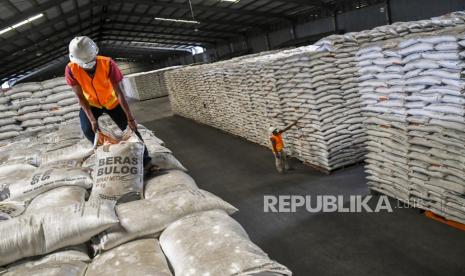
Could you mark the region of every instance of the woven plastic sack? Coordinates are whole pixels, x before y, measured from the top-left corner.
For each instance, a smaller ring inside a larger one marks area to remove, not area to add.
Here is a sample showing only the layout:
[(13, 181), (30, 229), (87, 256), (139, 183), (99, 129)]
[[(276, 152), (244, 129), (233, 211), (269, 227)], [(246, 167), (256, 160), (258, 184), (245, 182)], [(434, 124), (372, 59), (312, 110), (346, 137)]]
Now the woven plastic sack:
[(151, 178), (144, 181), (144, 199), (152, 199), (158, 196), (166, 193), (189, 189), (194, 189), (198, 188), (193, 178), (186, 173), (182, 171), (178, 170), (170, 170), (166, 171), (160, 172), (158, 174)]
[(160, 243), (163, 250), (174, 270), (176, 275), (190, 275), (190, 271), (195, 271), (195, 275), (256, 275), (260, 273), (275, 273), (279, 275), (292, 275), (291, 271), (282, 265), (270, 259), (260, 248), (250, 241), (249, 237), (240, 224), (230, 217), (225, 212), (218, 210), (202, 212), (191, 215), (177, 221), (170, 225), (162, 234), (160, 238)]
[(52, 189), (39, 195), (32, 200), (27, 207), (26, 214), (39, 214), (45, 211), (68, 206), (76, 205), (76, 206), (85, 201), (87, 193), (86, 189), (78, 186), (63, 186), (56, 188)]
[[(56, 149), (45, 152), (42, 157), (42, 163), (46, 163), (55, 161), (75, 159), (76, 160), (83, 160), (93, 154), (93, 148), (92, 144), (87, 139), (83, 139), (76, 143), (72, 143), (65, 147), (59, 148), (55, 147)], [(56, 140), (50, 143), (57, 143), (58, 138), (55, 136)], [(63, 142), (66, 143), (68, 142)]]
[(189, 189), (169, 193), (161, 194), (149, 200), (140, 200), (117, 205), (116, 211), (121, 224), (115, 226), (100, 234), (98, 238), (93, 240), (95, 251), (107, 250), (131, 240), (149, 235), (157, 235), (173, 222), (187, 215), (197, 212), (218, 209), (224, 210), (230, 214), (234, 213), (238, 210), (228, 203), (208, 192), (198, 189)]
[(141, 239), (121, 245), (109, 251), (103, 253), (95, 257), (89, 266), (85, 276), (119, 275), (143, 275), (166, 276), (172, 276), (165, 257), (160, 247), (159, 242), (155, 239)]
[[(89, 173), (79, 168), (63, 168), (61, 169), (40, 169), (34, 172), (30, 178), (22, 180), (12, 183), (7, 187), (9, 195), (8, 200), (30, 200), (40, 194), (55, 188), (63, 186), (78, 186), (87, 189), (92, 187), (92, 180)], [(0, 194), (7, 194), (3, 191), (0, 191)]]
[(90, 259), (83, 249), (78, 246), (74, 247), (68, 248), (54, 252), (42, 257), (33, 257), (21, 260), (9, 266), (6, 270), (2, 276), (6, 275), (13, 276), (31, 275), (38, 276), (83, 276), (87, 267), (87, 263), (89, 263)]
[(175, 158), (171, 153), (155, 152), (157, 153), (151, 153), (150, 156), (152, 158), (151, 162), (157, 169), (162, 170), (178, 170), (187, 171), (187, 169), (182, 165), (180, 161)]
[(114, 202), (108, 201), (89, 201), (78, 205), (73, 205), (61, 208), (56, 208), (39, 213), (41, 214), (24, 215), (4, 221), (0, 223), (0, 259), (0, 266), (5, 265), (26, 257), (42, 255), (68, 246), (81, 244), (89, 240), (93, 236), (116, 224), (118, 220), (114, 211)]
[(144, 147), (142, 143), (136, 142), (128, 142), (124, 141), (117, 144), (109, 144), (98, 147), (96, 151), (96, 165), (93, 173), (94, 179), (94, 185), (90, 196), (92, 197), (116, 200), (120, 202), (125, 202), (140, 199), (143, 191), (143, 157)]
[(24, 212), (26, 208), (26, 204), (25, 202), (13, 201), (0, 201), (0, 221), (10, 219), (14, 217), (16, 217), (20, 215)]

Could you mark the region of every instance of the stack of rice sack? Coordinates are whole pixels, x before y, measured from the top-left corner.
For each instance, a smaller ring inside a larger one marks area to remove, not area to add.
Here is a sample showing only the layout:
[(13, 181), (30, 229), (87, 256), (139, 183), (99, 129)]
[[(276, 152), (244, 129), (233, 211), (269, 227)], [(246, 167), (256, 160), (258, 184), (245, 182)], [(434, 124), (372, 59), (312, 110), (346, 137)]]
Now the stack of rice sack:
[(269, 126), (276, 123), (274, 117), (279, 115), (279, 98), (275, 91), (275, 82), (271, 65), (277, 57), (259, 56), (251, 59), (238, 59), (231, 62), (222, 62), (178, 69), (167, 73), (170, 90), (170, 97), (173, 110), (180, 115), (219, 128), (236, 135), (244, 137), (254, 142), (267, 145), (266, 130)]
[(317, 166), (327, 171), (362, 160), (364, 153), (364, 133), (361, 121), (360, 104), (357, 86), (357, 71), (354, 57), (349, 52), (354, 48), (344, 48), (334, 52), (316, 48), (313, 52), (307, 51), (303, 53), (297, 53), (291, 57), (287, 57), (276, 62), (275, 78), (277, 79), (277, 92), (281, 101), (283, 126), (298, 121), (297, 127), (290, 129), (286, 134), (286, 139), (291, 154), (306, 162)]
[[(106, 144), (94, 150), (93, 145), (81, 135), (78, 124), (64, 124), (56, 131), (16, 141), (0, 148), (0, 236), (0, 275), (7, 275), (125, 275), (132, 273), (139, 275), (258, 275), (262, 273), (274, 275), (292, 275), (287, 268), (271, 260), (262, 250), (252, 243), (241, 226), (228, 215), (238, 211), (234, 207), (212, 194), (199, 188), (181, 164), (152, 132), (139, 125), (139, 130), (158, 169), (157, 173), (144, 179), (143, 166), (143, 144), (134, 135), (127, 140), (116, 144)], [(101, 117), (99, 123), (107, 131), (121, 132), (108, 117)]]
[(357, 53), (360, 70), (360, 92), (363, 103), (363, 115), (367, 118), (365, 124), (368, 141), (366, 145), (369, 152), (366, 156), (366, 166), (368, 186), (372, 189), (404, 200), (408, 199), (408, 191), (410, 187), (408, 180), (408, 163), (407, 156), (409, 148), (407, 134), (407, 110), (406, 101), (408, 94), (404, 86), (404, 71), (402, 57), (395, 49), (396, 43), (392, 42), (383, 46), (372, 46), (361, 50)]
[(464, 12), (456, 12), (441, 17), (413, 22), (401, 22), (360, 32), (329, 36), (316, 43), (314, 47), (303, 47), (291, 50), (279, 51), (210, 64), (174, 70), (166, 74), (169, 83), (170, 97), (174, 112), (182, 116), (222, 129), (260, 144), (269, 145), (266, 129), (270, 126), (283, 127), (301, 117), (296, 128), (291, 129), (285, 136), (288, 152), (303, 161), (328, 171), (362, 160), (365, 153), (363, 145), (366, 140), (358, 90), (359, 82), (365, 80), (365, 76), (358, 76), (356, 53), (365, 44), (403, 37), (407, 35), (443, 29), (444, 27), (463, 26), (465, 16)]
[(150, 71), (126, 75), (123, 81), (128, 97), (139, 100), (146, 100), (166, 96), (168, 96), (168, 92), (166, 81), (164, 75), (167, 71), (180, 67), (181, 66), (176, 66)]
[[(430, 210), (449, 219), (465, 223), (465, 194), (463, 156), (465, 136), (464, 99), (465, 81), (463, 77), (465, 53), (463, 26), (417, 35), (409, 36), (401, 40), (395, 40), (381, 46), (362, 49), (359, 53), (361, 71), (373, 70), (373, 79), (367, 80), (361, 83), (361, 90), (367, 112), (369, 133), (367, 169), (369, 176), (371, 188), (413, 204), (418, 207)], [(370, 83), (374, 86), (376, 91), (384, 90), (390, 92), (378, 99), (368, 96), (373, 92), (368, 89)], [(395, 63), (381, 69), (369, 64), (388, 60)], [(380, 114), (390, 111), (396, 115), (380, 119)], [(385, 48), (396, 47), (393, 51)], [(392, 72), (386, 73), (389, 68)]]
[(174, 112), (182, 116), (219, 128), (260, 144), (270, 146), (267, 130), (271, 125), (282, 128), (298, 120), (297, 126), (285, 133), (286, 149), (289, 153), (303, 161), (328, 171), (349, 164), (360, 161), (364, 154), (364, 137), (357, 85), (358, 81), (355, 60), (348, 51), (353, 51), (353, 47), (341, 49), (337, 51), (328, 51), (321, 47), (308, 46), (266, 55), (251, 57), (205, 65), (174, 70), (167, 74), (171, 89), (170, 98)]
[(66, 83), (64, 78), (57, 78), (41, 82), (25, 83), (16, 85), (11, 89), (2, 94), (0, 98), (0, 140), (10, 139), (22, 135), (36, 134), (41, 131), (46, 131), (56, 129), (61, 123), (70, 121), (78, 117), (79, 111), (79, 107), (76, 97), (71, 89)]
[(46, 121), (50, 124), (58, 124), (63, 122), (67, 122), (74, 119), (78, 117), (80, 108), (75, 95), (70, 86), (66, 82), (64, 78), (56, 78), (42, 82), (44, 89), (42, 92), (43, 94), (36, 97), (42, 97), (42, 109), (50, 112), (52, 116), (48, 117)]

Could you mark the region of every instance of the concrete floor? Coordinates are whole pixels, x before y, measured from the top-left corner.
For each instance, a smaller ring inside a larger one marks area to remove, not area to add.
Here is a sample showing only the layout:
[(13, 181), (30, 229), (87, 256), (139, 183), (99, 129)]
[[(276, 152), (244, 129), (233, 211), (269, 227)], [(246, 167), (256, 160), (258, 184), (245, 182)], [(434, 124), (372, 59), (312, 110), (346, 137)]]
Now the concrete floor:
[[(240, 222), (249, 234), (251, 239), (268, 253), (270, 257), (289, 267), (296, 276), (316, 275), (320, 276), (333, 275), (370, 275), (395, 275), (424, 276), (428, 275), (457, 276), (465, 276), (465, 233), (427, 218), (420, 214), (418, 210), (398, 207), (391, 213), (310, 213), (304, 210), (293, 213), (267, 213), (263, 211), (263, 195), (368, 195), (362, 165), (353, 166), (336, 172), (328, 176), (319, 173), (293, 160), (295, 170), (286, 175), (280, 175), (275, 172), (272, 154), (268, 149), (210, 127), (205, 126), (177, 116), (172, 116), (167, 97), (133, 104), (133, 109), (139, 121), (154, 131), (174, 153), (177, 158), (188, 168), (190, 173), (200, 187), (217, 195), (234, 205), (241, 211), (233, 217)], [(398, 203), (391, 201), (395, 208)]]

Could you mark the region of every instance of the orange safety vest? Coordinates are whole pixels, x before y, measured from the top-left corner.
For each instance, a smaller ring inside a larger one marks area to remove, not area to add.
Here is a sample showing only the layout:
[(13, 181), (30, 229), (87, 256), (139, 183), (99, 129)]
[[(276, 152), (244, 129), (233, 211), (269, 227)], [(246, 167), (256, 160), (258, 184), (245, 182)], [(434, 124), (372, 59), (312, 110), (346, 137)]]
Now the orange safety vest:
[(276, 150), (279, 152), (283, 150), (284, 146), (283, 140), (282, 138), (282, 134), (276, 134), (278, 135), (273, 135), (272, 134), (271, 139), (275, 144)]
[(78, 64), (70, 62), (68, 65), (75, 79), (81, 87), (84, 95), (90, 105), (99, 108), (105, 108), (110, 110), (118, 106), (119, 102), (110, 79), (109, 77), (110, 69), (110, 58), (102, 56), (96, 56), (96, 70), (92, 79), (87, 72), (81, 67)]

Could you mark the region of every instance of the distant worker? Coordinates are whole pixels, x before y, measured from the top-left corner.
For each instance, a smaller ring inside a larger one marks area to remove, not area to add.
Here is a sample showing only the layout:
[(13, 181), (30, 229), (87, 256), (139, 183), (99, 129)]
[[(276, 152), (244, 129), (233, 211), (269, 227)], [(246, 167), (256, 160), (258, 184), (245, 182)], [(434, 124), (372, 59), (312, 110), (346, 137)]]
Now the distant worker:
[(297, 124), (298, 120), (288, 126), (282, 130), (277, 129), (279, 128), (274, 127), (270, 127), (269, 130), (270, 140), (272, 145), (272, 149), (275, 157), (276, 168), (279, 173), (283, 173), (289, 170), (290, 169), (286, 154), (284, 150), (284, 145), (282, 137), (282, 134)]
[[(111, 58), (97, 55), (99, 50), (95, 42), (88, 37), (84, 36), (79, 36), (70, 41), (69, 48), (69, 53), (70, 63), (66, 66), (65, 73), (65, 78), (67, 82), (72, 88), (78, 99), (81, 109), (79, 114), (81, 127), (85, 136), (93, 143), (94, 142), (95, 134), (98, 130), (98, 118), (105, 113), (108, 114), (121, 130), (125, 130), (129, 126), (142, 141), (142, 138), (137, 129), (137, 124), (124, 95), (124, 88), (122, 84), (123, 76), (117, 65)], [(144, 149), (144, 169), (151, 169), (151, 159), (148, 154), (147, 148)]]

